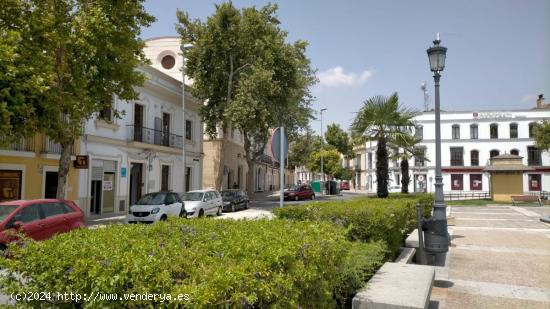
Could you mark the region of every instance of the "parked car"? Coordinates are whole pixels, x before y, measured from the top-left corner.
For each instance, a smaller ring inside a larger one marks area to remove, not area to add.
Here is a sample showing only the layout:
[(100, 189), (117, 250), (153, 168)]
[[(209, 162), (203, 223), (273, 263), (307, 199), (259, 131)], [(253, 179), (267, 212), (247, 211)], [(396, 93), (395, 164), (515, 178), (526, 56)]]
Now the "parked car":
[(221, 192), (223, 203), (223, 211), (230, 211), (234, 212), (238, 209), (248, 209), (249, 198), (248, 198), (247, 194), (244, 190), (234, 189), (232, 190), (225, 190)]
[(181, 199), (183, 200), (187, 217), (202, 217), (206, 215), (214, 215), (220, 216), (222, 213), (223, 205), (222, 198), (220, 194), (217, 190), (212, 190), (199, 190), (187, 192), (181, 195)]
[(315, 194), (311, 186), (307, 185), (298, 185), (291, 188), (284, 192), (284, 199), (287, 200), (289, 199), (297, 201), (301, 199), (306, 199), (308, 198), (313, 200), (315, 198)]
[(39, 200), (21, 200), (4, 202), (0, 203), (0, 248), (4, 250), (7, 244), (17, 240), (16, 232), (23, 232), (26, 236), (36, 240), (44, 240), (49, 238), (56, 234), (68, 232), (74, 229), (80, 228), (85, 226), (84, 219), (84, 215), (80, 208), (72, 201), (53, 199), (43, 199)]
[(170, 216), (178, 216), (182, 217), (186, 214), (180, 197), (177, 193), (171, 192), (156, 192), (147, 194), (140, 198), (136, 203), (130, 207), (130, 211), (127, 217), (127, 223), (152, 223), (165, 220)]
[(401, 191), (401, 186), (389, 186), (388, 188), (388, 192), (391, 193), (400, 193)]
[(349, 181), (341, 181), (340, 186), (340, 190), (350, 190), (350, 186)]

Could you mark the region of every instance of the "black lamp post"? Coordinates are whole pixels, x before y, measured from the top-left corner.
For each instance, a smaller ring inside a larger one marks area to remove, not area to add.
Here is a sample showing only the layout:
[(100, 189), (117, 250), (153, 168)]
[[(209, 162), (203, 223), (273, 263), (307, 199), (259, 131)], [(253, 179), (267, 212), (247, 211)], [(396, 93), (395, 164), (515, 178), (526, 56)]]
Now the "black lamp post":
[(433, 41), (434, 45), (427, 50), (431, 72), (434, 72), (435, 90), (435, 134), (436, 156), (435, 185), (435, 200), (433, 210), (433, 216), (425, 221), (423, 225), (425, 246), (425, 251), (435, 254), (435, 265), (439, 265), (444, 264), (445, 258), (445, 254), (448, 250), (449, 242), (449, 238), (447, 229), (446, 208), (444, 201), (441, 165), (441, 140), (440, 117), (440, 100), (439, 89), (440, 73), (444, 68), (447, 48), (440, 45), (439, 33), (437, 33), (437, 39)]

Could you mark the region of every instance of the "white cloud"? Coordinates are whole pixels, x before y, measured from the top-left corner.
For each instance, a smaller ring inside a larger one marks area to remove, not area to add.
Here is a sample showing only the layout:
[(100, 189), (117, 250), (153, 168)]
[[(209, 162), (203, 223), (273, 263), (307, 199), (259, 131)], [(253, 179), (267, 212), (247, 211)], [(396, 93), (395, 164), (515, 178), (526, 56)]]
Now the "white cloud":
[(374, 71), (365, 70), (359, 74), (351, 72), (347, 73), (343, 71), (345, 70), (340, 66), (335, 67), (318, 73), (317, 76), (319, 80), (319, 85), (326, 87), (356, 86), (365, 84), (372, 75)]

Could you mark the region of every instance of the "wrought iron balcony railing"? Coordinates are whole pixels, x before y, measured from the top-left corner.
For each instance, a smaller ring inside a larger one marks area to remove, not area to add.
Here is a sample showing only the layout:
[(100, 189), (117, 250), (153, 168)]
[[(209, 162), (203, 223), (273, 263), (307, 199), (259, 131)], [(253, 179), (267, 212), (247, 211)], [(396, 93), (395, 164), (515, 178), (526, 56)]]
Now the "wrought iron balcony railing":
[(29, 137), (27, 138), (23, 138), (18, 141), (6, 144), (3, 140), (0, 140), (0, 149), (15, 151), (18, 151), (35, 152), (34, 139), (33, 137)]
[(132, 125), (127, 125), (128, 140), (150, 144), (182, 149), (183, 145), (183, 141), (182, 136), (174, 134), (161, 130), (157, 130), (149, 128)]

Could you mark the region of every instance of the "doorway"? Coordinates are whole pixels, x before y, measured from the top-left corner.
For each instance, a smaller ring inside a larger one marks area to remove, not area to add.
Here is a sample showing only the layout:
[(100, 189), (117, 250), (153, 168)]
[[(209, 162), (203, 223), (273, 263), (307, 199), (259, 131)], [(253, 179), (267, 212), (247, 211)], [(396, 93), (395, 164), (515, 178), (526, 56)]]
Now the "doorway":
[(130, 205), (134, 205), (140, 199), (142, 195), (143, 173), (143, 163), (131, 163), (130, 176)]
[(93, 215), (98, 215), (101, 213), (101, 209), (102, 187), (102, 180), (92, 180), (91, 183), (91, 193), (90, 210), (90, 214)]
[(55, 199), (56, 197), (57, 190), (58, 184), (58, 172), (49, 171), (45, 172), (44, 194), (44, 198), (49, 199)]
[(169, 191), (170, 185), (169, 187), (170, 173), (170, 166), (168, 165), (162, 165), (161, 172), (161, 191)]

